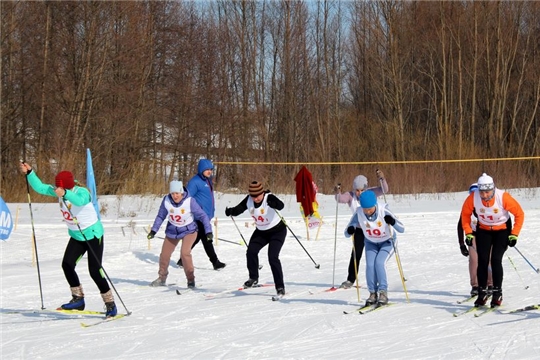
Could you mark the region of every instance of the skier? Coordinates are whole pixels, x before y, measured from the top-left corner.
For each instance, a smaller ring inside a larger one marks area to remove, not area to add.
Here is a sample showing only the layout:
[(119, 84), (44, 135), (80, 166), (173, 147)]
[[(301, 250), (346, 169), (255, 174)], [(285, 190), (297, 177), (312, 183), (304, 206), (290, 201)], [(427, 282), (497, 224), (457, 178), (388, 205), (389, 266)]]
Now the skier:
[(198, 226), (196, 221), (201, 221), (204, 227), (206, 237), (206, 241), (212, 241), (213, 237), (212, 228), (207, 215), (193, 198), (189, 196), (189, 193), (184, 189), (182, 181), (175, 180), (170, 182), (170, 193), (163, 198), (159, 209), (151, 230), (147, 236), (147, 238), (152, 240), (166, 218), (168, 222), (165, 231), (165, 237), (160, 254), (159, 263), (158, 278), (151, 283), (150, 286), (166, 286), (166, 280), (169, 273), (168, 269), (171, 256), (180, 240), (182, 240), (181, 255), (185, 275), (186, 275), (188, 288), (195, 288), (195, 282), (194, 267), (191, 252), (192, 246), (196, 240), (198, 232)]
[(92, 203), (89, 190), (76, 184), (72, 172), (63, 170), (55, 176), (55, 186), (43, 183), (28, 163), (21, 162), (20, 167), (21, 172), (26, 175), (28, 183), (37, 193), (48, 196), (57, 197), (59, 201), (61, 214), (68, 228), (69, 240), (62, 261), (62, 268), (67, 281), (70, 286), (72, 298), (69, 302), (61, 305), (62, 310), (85, 310), (84, 292), (77, 273), (75, 269), (78, 262), (87, 251), (91, 253), (88, 257), (88, 267), (89, 273), (99, 290), (106, 307), (106, 317), (113, 317), (117, 315), (117, 309), (112, 292), (106, 279), (102, 273), (102, 262), (104, 247), (104, 229)]
[(375, 192), (370, 190), (362, 192), (360, 196), (360, 206), (353, 215), (350, 220), (345, 232), (345, 237), (349, 237), (355, 233), (357, 228), (361, 228), (365, 238), (366, 264), (366, 281), (370, 295), (366, 302), (366, 306), (375, 304), (380, 305), (386, 305), (388, 302), (388, 287), (386, 271), (386, 263), (394, 251), (395, 232), (393, 236), (390, 226), (400, 233), (404, 233), (404, 226), (389, 209), (387, 204), (382, 202), (378, 202)]
[[(478, 264), (477, 273), (479, 289), (475, 305), (477, 307), (485, 305), (488, 299), (487, 288), (488, 268), (491, 258), (491, 264), (493, 276), (493, 290), (491, 302), (491, 307), (501, 306), (502, 300), (502, 291), (503, 273), (502, 258), (507, 248), (515, 246), (524, 221), (524, 213), (520, 205), (509, 193), (495, 187), (493, 178), (484, 172), (477, 181), (478, 188), (466, 198), (462, 207), (461, 220), (466, 236), (465, 240), (468, 246), (472, 246), (474, 240), (476, 244), (476, 249), (478, 256)], [(475, 210), (478, 217), (478, 221), (475, 234), (470, 219)], [(515, 223), (513, 227), (508, 228), (507, 224), (510, 214), (514, 215)]]
[(260, 251), (264, 246), (268, 245), (268, 258), (272, 273), (278, 297), (285, 295), (285, 290), (282, 267), (279, 255), (287, 233), (287, 228), (276, 211), (284, 209), (284, 203), (268, 190), (264, 191), (261, 182), (254, 181), (249, 184), (249, 195), (244, 198), (239, 204), (231, 208), (227, 207), (225, 211), (225, 216), (237, 216), (249, 209), (250, 214), (254, 219), (256, 227), (250, 239), (246, 255), (249, 278), (244, 284), (244, 288), (250, 288), (258, 284), (259, 272), (259, 260), (258, 255)]
[[(210, 159), (200, 159), (198, 163), (198, 171), (196, 175), (191, 178), (187, 185), (187, 189), (190, 196), (194, 198), (204, 211), (210, 221), (214, 217), (215, 207), (213, 181), (213, 174), (214, 166)], [(197, 219), (198, 231), (197, 239), (191, 248), (193, 248), (201, 239), (206, 253), (215, 270), (223, 269), (227, 264), (220, 262), (215, 251), (212, 241), (206, 241), (206, 232), (203, 223)], [(182, 259), (180, 258), (177, 263), (178, 266), (182, 266)]]
[[(478, 256), (476, 250), (476, 244), (474, 240), (471, 246), (467, 247), (464, 241), (465, 236), (460, 215), (457, 225), (458, 244), (459, 243), (461, 254), (466, 257), (469, 257), (469, 270), (471, 290), (470, 295), (474, 296), (478, 295), (478, 282), (477, 278)], [(488, 273), (488, 284), (487, 291), (489, 295), (493, 290), (493, 284), (491, 268), (490, 265)], [(476, 230), (477, 218), (477, 213), (473, 209), (473, 215), (471, 219), (471, 226), (473, 230), (473, 235)], [(478, 187), (477, 183), (473, 183), (469, 188), (469, 195), (479, 188)]]
[[(367, 190), (373, 191), (378, 197), (388, 192), (388, 185), (386, 180), (382, 171), (378, 170), (376, 172), (378, 180), (381, 186), (368, 188), (368, 183), (367, 178), (363, 175), (359, 175), (354, 178), (351, 192), (340, 193), (340, 188), (336, 187), (336, 193), (335, 198), (338, 203), (347, 203), (353, 214), (354, 214), (359, 206), (359, 197), (361, 193)], [(340, 286), (340, 288), (351, 288), (355, 281), (357, 274), (364, 247), (364, 234), (359, 226), (355, 231), (353, 238), (353, 243), (354, 247), (351, 253), (349, 262), (347, 279)]]

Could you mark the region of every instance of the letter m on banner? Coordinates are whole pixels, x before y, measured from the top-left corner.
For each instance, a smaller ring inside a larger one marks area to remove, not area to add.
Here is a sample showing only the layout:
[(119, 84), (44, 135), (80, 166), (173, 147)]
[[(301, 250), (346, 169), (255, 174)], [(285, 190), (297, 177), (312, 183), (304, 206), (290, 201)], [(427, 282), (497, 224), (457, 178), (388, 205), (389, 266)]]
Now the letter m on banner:
[(13, 223), (11, 214), (7, 206), (2, 197), (0, 197), (0, 240), (7, 240), (12, 232), (13, 227)]

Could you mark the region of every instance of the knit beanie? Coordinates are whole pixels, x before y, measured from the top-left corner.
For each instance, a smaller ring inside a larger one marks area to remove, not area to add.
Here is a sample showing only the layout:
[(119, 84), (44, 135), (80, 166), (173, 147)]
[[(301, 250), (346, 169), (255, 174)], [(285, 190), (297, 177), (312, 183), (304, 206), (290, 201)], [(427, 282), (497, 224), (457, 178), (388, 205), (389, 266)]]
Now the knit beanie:
[(366, 191), (364, 191), (360, 196), (360, 201), (361, 207), (365, 209), (367, 208), (371, 208), (375, 206), (377, 202), (377, 200), (376, 196), (374, 192), (370, 190)]
[(367, 178), (363, 175), (359, 175), (355, 177), (353, 181), (353, 191), (358, 190), (363, 190), (368, 187), (368, 182)]
[(69, 171), (61, 171), (56, 175), (55, 179), (55, 183), (56, 187), (60, 187), (66, 189), (72, 189), (75, 185), (74, 177), (72, 173)]
[(483, 173), (479, 178), (477, 182), (478, 185), (478, 189), (482, 191), (493, 190), (495, 186), (494, 187), (494, 183), (493, 178), (485, 173)]
[(264, 191), (263, 187), (261, 183), (257, 181), (252, 181), (249, 186), (249, 195), (253, 197), (256, 197), (263, 193)]
[(179, 193), (183, 193), (183, 185), (182, 181), (174, 180), (170, 182), (170, 193), (175, 193), (173, 192)]

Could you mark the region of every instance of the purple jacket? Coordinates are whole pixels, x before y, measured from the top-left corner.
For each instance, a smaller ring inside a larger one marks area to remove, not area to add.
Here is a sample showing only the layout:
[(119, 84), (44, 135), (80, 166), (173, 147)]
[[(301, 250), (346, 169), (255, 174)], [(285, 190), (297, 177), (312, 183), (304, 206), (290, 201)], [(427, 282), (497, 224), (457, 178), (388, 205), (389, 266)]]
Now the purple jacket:
[[(170, 194), (166, 195), (163, 199), (151, 230), (157, 233), (163, 222), (168, 216), (168, 212), (164, 204), (167, 199), (175, 207), (179, 207), (190, 197), (187, 191), (184, 191), (183, 198), (179, 203), (175, 203)], [(182, 239), (187, 235), (198, 231), (197, 223), (194, 221), (186, 226), (178, 227), (167, 221), (165, 232), (166, 237), (173, 239)], [(193, 198), (190, 204), (190, 210), (193, 215), (194, 219), (202, 222), (204, 226), (206, 234), (212, 233), (212, 228), (209, 220), (206, 214)]]
[[(340, 193), (336, 193), (335, 197), (337, 202), (340, 203), (345, 203), (351, 206), (351, 204), (355, 196), (355, 192), (349, 191), (351, 192)], [(368, 188), (364, 190), (370, 190), (374, 192), (377, 197), (379, 197), (387, 193), (388, 193), (389, 188), (385, 178), (382, 181), (382, 186)]]

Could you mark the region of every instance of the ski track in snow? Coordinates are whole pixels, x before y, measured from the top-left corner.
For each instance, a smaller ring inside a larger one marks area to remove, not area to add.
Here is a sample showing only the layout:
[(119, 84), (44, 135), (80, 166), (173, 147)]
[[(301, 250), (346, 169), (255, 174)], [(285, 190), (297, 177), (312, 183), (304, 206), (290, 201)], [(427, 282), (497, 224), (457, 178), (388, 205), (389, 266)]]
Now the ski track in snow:
[[(7, 242), (1, 242), (1, 359), (168, 359), (327, 359), (331, 358), (442, 359), (536, 359), (540, 357), (540, 310), (507, 315), (493, 313), (477, 318), (470, 313), (456, 318), (452, 314), (472, 306), (472, 302), (456, 304), (468, 296), (469, 284), (467, 259), (460, 254), (455, 230), (461, 205), (465, 197), (464, 193), (387, 197), (388, 203), (405, 225), (405, 234), (398, 234), (398, 247), (410, 303), (406, 299), (394, 255), (388, 263), (389, 299), (397, 305), (367, 314), (342, 314), (363, 304), (368, 295), (365, 278), (365, 259), (359, 264), (360, 303), (355, 288), (331, 292), (323, 291), (345, 280), (352, 241), (342, 236), (351, 213), (345, 205), (338, 208), (338, 235), (335, 239), (335, 203), (332, 196), (318, 195), (319, 209), (324, 218), (318, 239), (313, 229), (309, 241), (293, 195), (282, 196), (287, 206), (281, 213), (313, 259), (322, 266), (318, 270), (290, 232), (281, 253), (287, 295), (279, 301), (269, 301), (275, 293), (274, 286), (238, 291), (248, 276), (245, 261), (246, 247), (217, 241), (216, 251), (227, 268), (214, 272), (200, 243), (193, 251), (197, 290), (187, 291), (183, 269), (176, 266), (180, 248), (172, 255), (168, 284), (176, 284), (163, 288), (152, 288), (147, 285), (156, 278), (162, 240), (154, 239), (149, 243), (146, 236), (162, 197), (101, 197), (100, 203), (107, 202), (104, 267), (132, 316), (90, 328), (81, 328), (80, 322), (91, 322), (90, 317), (67, 317), (62, 314), (6, 314), (9, 310), (39, 309), (41, 305), (36, 266), (32, 266), (31, 230), (28, 204), (8, 204), (13, 215), (20, 207), (17, 227)], [(69, 299), (69, 289), (59, 264), (67, 241), (67, 231), (57, 215), (57, 204), (32, 204), (45, 308), (53, 309)], [(514, 249), (509, 249), (504, 258), (503, 309), (508, 310), (540, 302), (539, 277)], [(535, 266), (540, 265), (540, 248), (536, 242), (540, 229), (540, 202), (537, 189), (512, 192), (524, 207), (526, 218), (517, 246)], [(219, 224), (217, 237), (240, 242), (240, 237), (231, 220), (222, 216), (225, 206), (234, 206), (244, 195), (218, 195), (216, 199)], [(85, 256), (76, 267), (86, 294), (86, 309), (101, 310), (103, 305), (95, 285), (89, 277)], [(265, 248), (260, 255), (260, 283), (273, 283)], [(247, 216), (236, 218), (241, 232), (248, 242), (254, 228)], [(116, 296), (119, 313), (126, 310)], [(518, 272), (511, 265), (508, 255), (516, 265)], [(157, 236), (163, 236), (163, 227)]]

